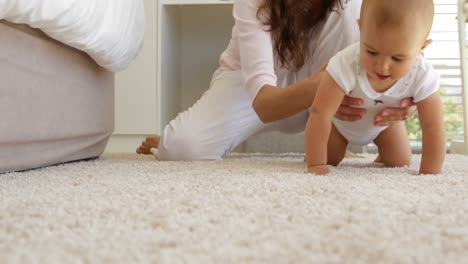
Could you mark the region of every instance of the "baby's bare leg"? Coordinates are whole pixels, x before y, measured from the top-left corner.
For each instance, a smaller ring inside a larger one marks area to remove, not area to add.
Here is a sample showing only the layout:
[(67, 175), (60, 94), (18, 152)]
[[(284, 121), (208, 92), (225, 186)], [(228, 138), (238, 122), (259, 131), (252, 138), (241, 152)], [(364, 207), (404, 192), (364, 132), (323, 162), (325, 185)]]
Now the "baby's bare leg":
[(374, 141), (378, 148), (379, 156), (376, 161), (384, 164), (388, 167), (399, 167), (409, 165), (411, 161), (411, 149), (408, 138), (406, 128), (404, 122), (399, 122), (390, 126), (382, 132), (380, 134)]
[(152, 135), (154, 136), (149, 136), (145, 138), (145, 139), (140, 146), (136, 149), (136, 153), (141, 154), (152, 154), (150, 150), (152, 149), (150, 148), (158, 148), (160, 139), (160, 136), (158, 135)]
[(333, 124), (332, 126), (328, 143), (327, 150), (327, 162), (329, 165), (336, 166), (342, 161), (345, 156), (348, 143), (348, 142), (339, 132)]

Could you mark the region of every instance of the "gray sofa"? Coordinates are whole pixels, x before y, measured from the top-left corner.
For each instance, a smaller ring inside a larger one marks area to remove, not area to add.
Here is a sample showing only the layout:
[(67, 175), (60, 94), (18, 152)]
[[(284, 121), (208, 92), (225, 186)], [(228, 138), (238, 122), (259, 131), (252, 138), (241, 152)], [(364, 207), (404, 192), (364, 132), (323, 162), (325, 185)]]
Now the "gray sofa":
[(114, 75), (99, 66), (85, 53), (54, 40), (38, 30), (0, 20), (0, 172), (24, 170), (72, 161), (97, 157), (102, 154), (114, 127)]

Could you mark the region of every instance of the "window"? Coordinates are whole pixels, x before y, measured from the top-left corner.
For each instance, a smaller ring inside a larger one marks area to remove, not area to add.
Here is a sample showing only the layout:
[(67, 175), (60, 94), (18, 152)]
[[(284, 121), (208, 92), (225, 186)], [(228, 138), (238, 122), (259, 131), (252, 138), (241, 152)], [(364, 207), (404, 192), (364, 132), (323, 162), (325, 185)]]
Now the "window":
[[(449, 148), (451, 140), (464, 140), (463, 115), (462, 88), (460, 57), (458, 35), (457, 6), (457, 0), (434, 0), (435, 6), (435, 15), (432, 29), (429, 38), (433, 40), (433, 43), (427, 47), (424, 53), (425, 58), (430, 61), (436, 70), (441, 76), (441, 83), (439, 91), (441, 93), (444, 105), (444, 115), (447, 138)], [(422, 142), (422, 133), (417, 115), (408, 119), (406, 123), (409, 137), (413, 149), (416, 153), (421, 150)], [(366, 151), (374, 152), (378, 149), (372, 144), (366, 147)]]
[[(441, 75), (441, 81), (440, 92), (442, 96), (444, 105), (444, 115), (448, 141), (456, 139), (462, 140), (464, 135), (463, 124), (462, 82), (461, 80), (460, 59), (458, 36), (457, 5), (457, 0), (435, 0), (435, 16), (432, 31), (429, 37), (434, 41), (425, 51), (424, 55), (426, 59), (432, 63), (434, 67)], [(407, 123), (408, 132), (413, 145), (419, 146), (421, 141), (421, 131), (419, 125), (419, 121), (417, 117), (412, 117)]]
[(467, 126), (468, 122), (467, 109), (468, 96), (467, 92), (468, 82), (468, 73), (467, 69), (468, 65), (467, 42), (467, 22), (468, 0), (458, 0), (457, 4), (458, 8), (457, 13), (458, 18), (459, 44), (461, 68), (462, 91), (463, 109), (464, 133), (464, 140), (455, 140), (451, 142), (451, 151), (455, 153), (464, 154), (468, 155), (468, 128)]

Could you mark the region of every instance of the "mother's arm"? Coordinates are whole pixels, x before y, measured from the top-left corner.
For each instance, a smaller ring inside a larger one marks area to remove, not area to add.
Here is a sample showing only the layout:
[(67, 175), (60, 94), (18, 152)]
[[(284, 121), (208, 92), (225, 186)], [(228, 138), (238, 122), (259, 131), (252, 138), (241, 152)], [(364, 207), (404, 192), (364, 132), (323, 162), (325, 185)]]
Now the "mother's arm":
[[(252, 106), (262, 122), (267, 123), (284, 119), (308, 109), (312, 104), (322, 75), (326, 67), (326, 63), (316, 72), (311, 75), (307, 78), (283, 88), (267, 84), (262, 86), (256, 95), (252, 104)], [(382, 126), (387, 126), (400, 121), (405, 120), (416, 113), (417, 109), (411, 98), (403, 98), (400, 103), (400, 107), (386, 108), (376, 115), (374, 121), (375, 125)], [(345, 96), (335, 116), (337, 118), (344, 121), (357, 121), (366, 113), (366, 109), (358, 107), (363, 103), (362, 99)]]
[[(260, 90), (254, 100), (252, 106), (262, 122), (267, 123), (287, 118), (293, 115), (306, 110), (312, 105), (317, 88), (320, 82), (320, 78), (325, 68), (324, 65), (320, 70), (303, 80), (283, 88), (276, 87), (271, 85), (264, 85)], [(401, 107), (387, 108), (375, 116), (375, 124), (381, 126), (389, 125), (396, 122), (401, 121), (415, 114), (417, 110), (411, 98), (406, 98), (401, 100)], [(335, 115), (339, 119), (346, 121), (355, 121), (361, 119), (361, 116), (367, 112), (362, 108), (358, 108), (362, 103), (362, 99), (345, 96), (340, 107)]]
[[(321, 77), (326, 67), (326, 63), (316, 72), (307, 78), (303, 80), (283, 88), (276, 87), (271, 85), (264, 85), (260, 90), (255, 98), (252, 106), (262, 122), (267, 123), (272, 122), (286, 118), (310, 108), (315, 97), (316, 91), (319, 85)], [(355, 107), (363, 103), (361, 99), (349, 97), (346, 96), (343, 101), (336, 115), (337, 118), (347, 121), (354, 121), (359, 119), (367, 111), (364, 109)]]
[(283, 88), (276, 87), (271, 85), (264, 85), (260, 90), (254, 100), (252, 106), (262, 122), (267, 123), (283, 119), (308, 109), (312, 104), (320, 79), (321, 71), (315, 73), (308, 78)]

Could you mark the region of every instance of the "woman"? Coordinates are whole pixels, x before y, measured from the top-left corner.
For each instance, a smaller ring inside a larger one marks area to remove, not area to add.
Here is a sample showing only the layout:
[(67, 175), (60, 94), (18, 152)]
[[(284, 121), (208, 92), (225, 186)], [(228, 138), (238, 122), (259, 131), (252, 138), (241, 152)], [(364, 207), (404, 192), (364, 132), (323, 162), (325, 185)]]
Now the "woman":
[[(151, 154), (151, 148), (158, 148), (158, 157), (162, 160), (188, 160), (219, 159), (253, 134), (265, 131), (277, 130), (290, 133), (296, 133), (304, 130), (308, 116), (308, 109), (312, 103), (323, 67), (334, 54), (360, 39), (357, 23), (362, 0), (235, 0), (233, 10), (235, 22), (230, 43), (220, 58), (220, 66), (213, 75), (210, 87), (192, 107), (181, 113), (164, 128), (161, 137), (155, 136), (147, 137), (136, 153)], [(402, 100), (402, 108), (387, 109), (376, 117), (376, 125), (387, 125), (403, 119), (416, 111), (410, 98)], [(343, 102), (336, 116), (342, 120), (351, 121), (358, 120), (366, 110), (352, 107), (360, 105), (360, 100), (348, 97)]]

